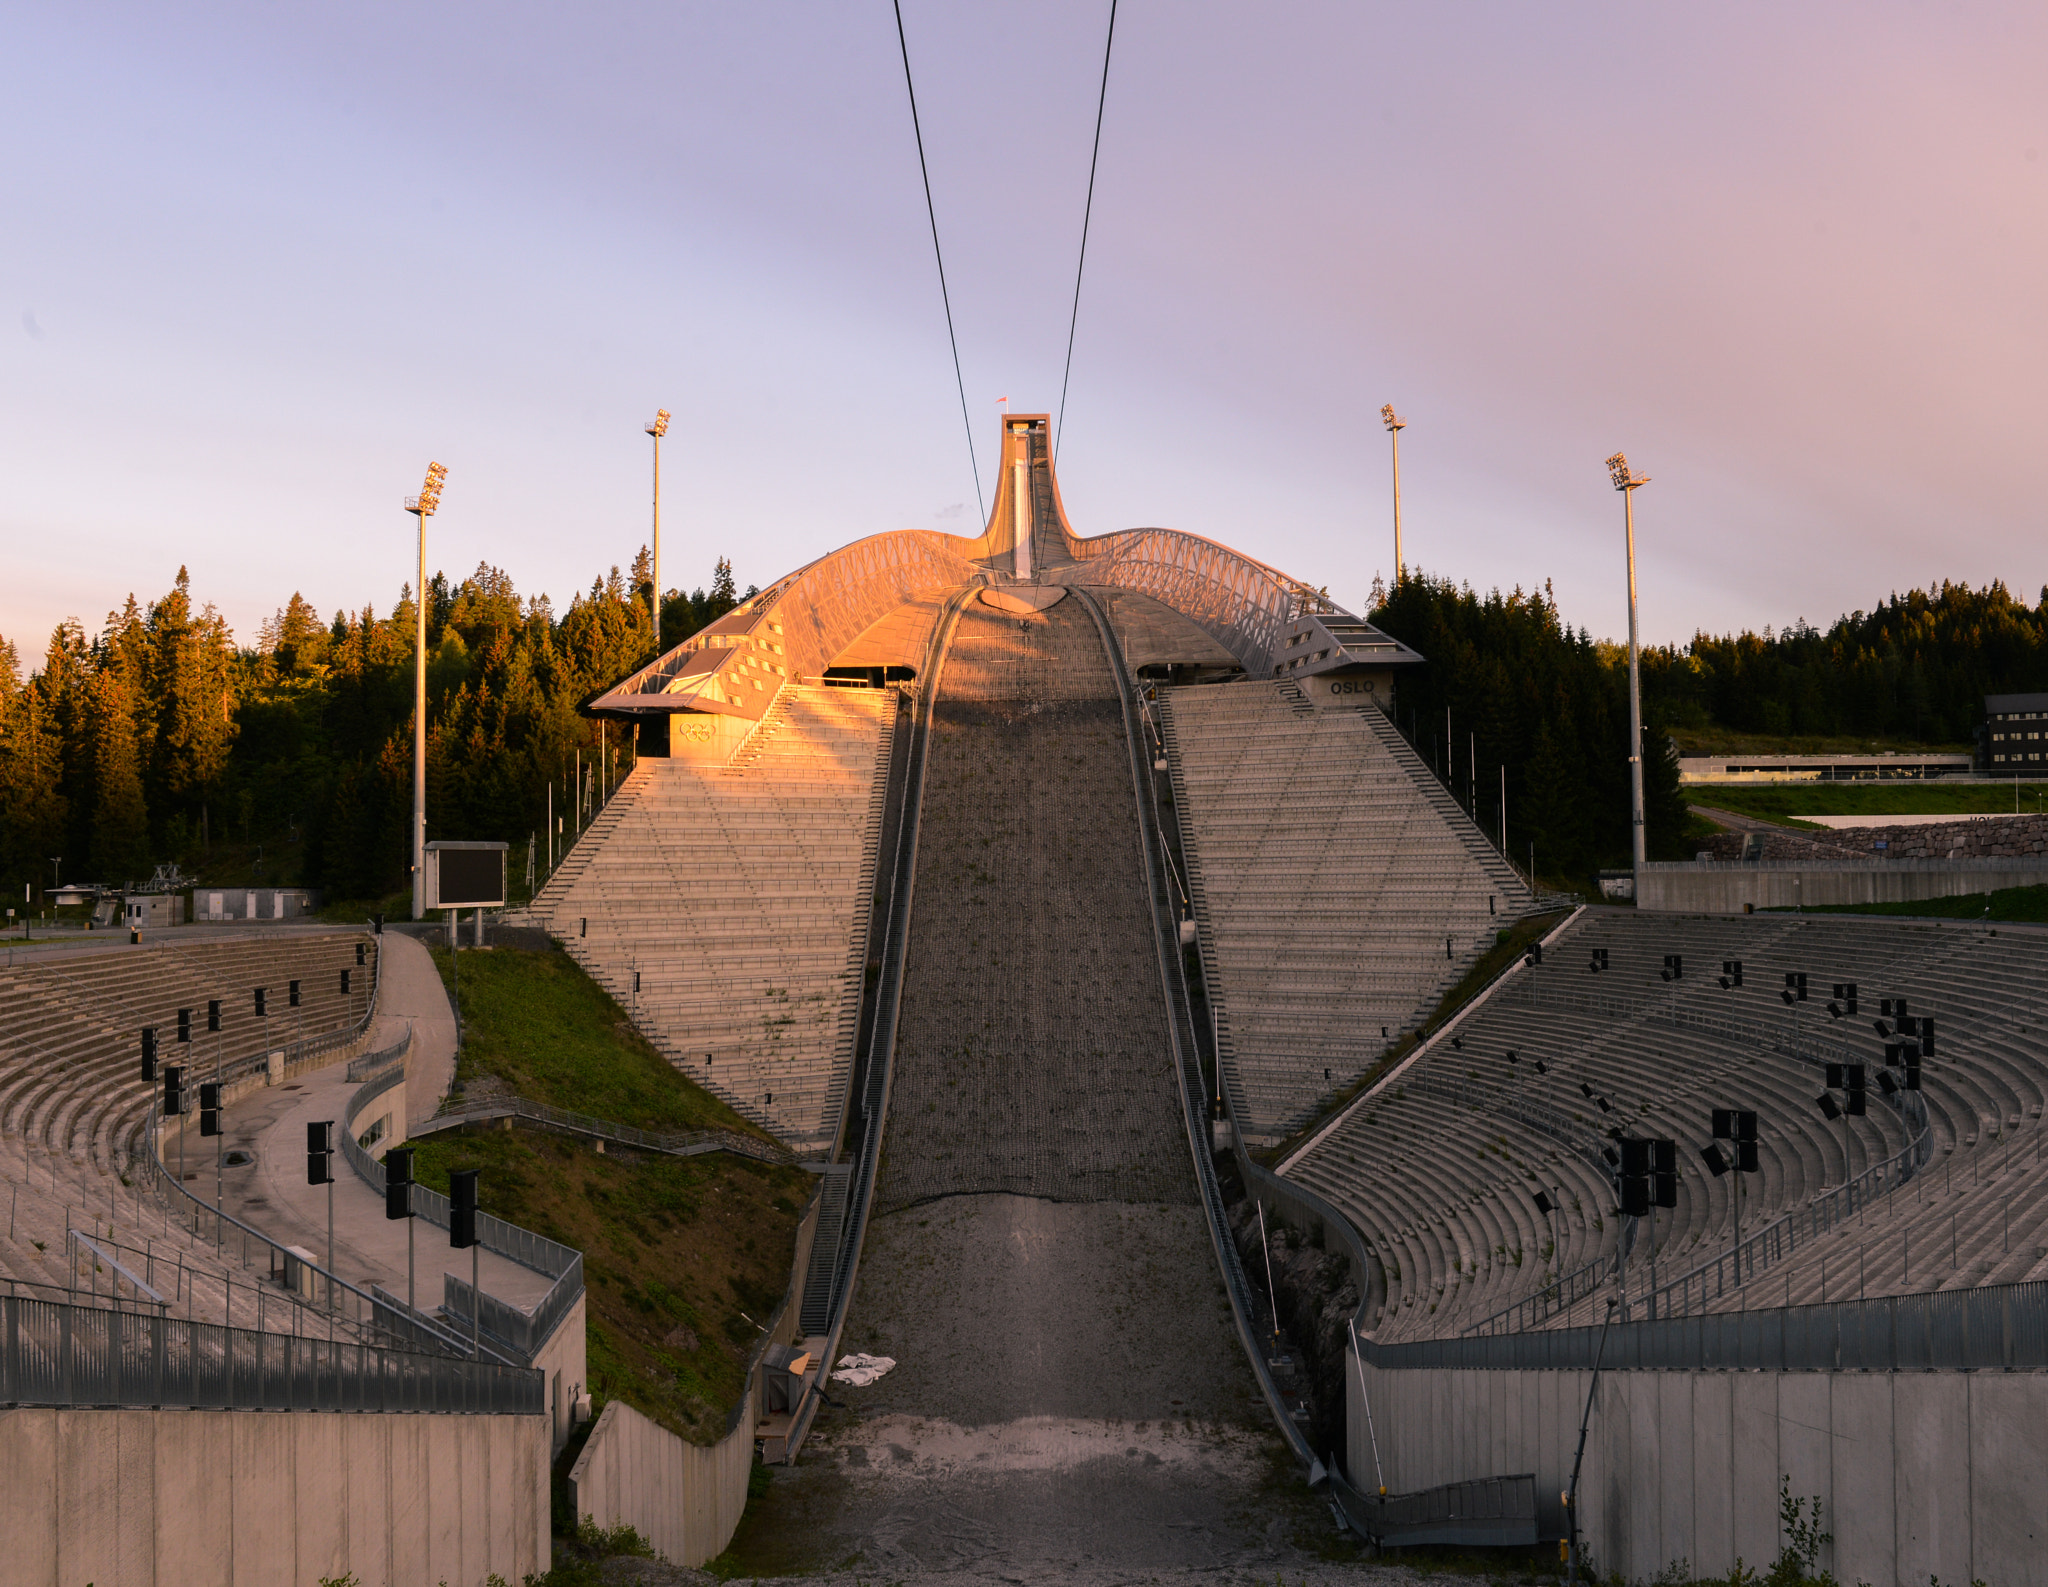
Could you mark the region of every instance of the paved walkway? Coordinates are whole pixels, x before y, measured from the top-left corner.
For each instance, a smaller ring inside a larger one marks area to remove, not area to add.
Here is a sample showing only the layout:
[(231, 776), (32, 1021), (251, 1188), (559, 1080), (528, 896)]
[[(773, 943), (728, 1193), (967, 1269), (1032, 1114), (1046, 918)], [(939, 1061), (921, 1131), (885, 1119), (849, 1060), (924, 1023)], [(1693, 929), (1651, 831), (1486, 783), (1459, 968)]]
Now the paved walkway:
[[(328, 1236), (328, 1189), (306, 1184), (305, 1126), (312, 1121), (342, 1119), (355, 1086), (346, 1081), (344, 1064), (336, 1063), (284, 1086), (255, 1092), (230, 1108), (224, 1150), (250, 1154), (252, 1162), (222, 1169), (225, 1210), (274, 1239), (309, 1249), (324, 1263)], [(469, 1279), (471, 1254), (449, 1250), (444, 1231), (421, 1220), (386, 1220), (383, 1200), (349, 1168), (337, 1149), (332, 1201), (338, 1276), (367, 1291), (374, 1282), (403, 1297), (408, 1291), (407, 1227), (412, 1224), (414, 1296), (420, 1309), (431, 1311), (443, 1301), (442, 1272)], [(455, 1030), (452, 1010), (425, 946), (404, 936), (388, 932), (383, 939), (385, 976), (372, 1049), (397, 1040), (411, 1021), (415, 1040), (407, 1066), (407, 1115), (414, 1122), (434, 1114), (454, 1073)], [(553, 1284), (545, 1275), (484, 1250), (480, 1255), (480, 1280), (485, 1292), (529, 1311)], [(188, 1189), (211, 1202), (215, 1167), (196, 1134), (187, 1145)], [(166, 1156), (175, 1163), (175, 1144)]]

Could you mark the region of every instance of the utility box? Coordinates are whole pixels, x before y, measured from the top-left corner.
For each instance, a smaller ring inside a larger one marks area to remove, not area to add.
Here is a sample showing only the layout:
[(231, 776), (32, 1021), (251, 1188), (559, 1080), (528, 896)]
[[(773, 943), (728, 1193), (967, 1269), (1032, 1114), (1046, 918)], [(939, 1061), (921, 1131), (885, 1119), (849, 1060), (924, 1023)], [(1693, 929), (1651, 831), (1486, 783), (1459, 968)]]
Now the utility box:
[(437, 841), (425, 845), (425, 909), (502, 908), (506, 901), (507, 842)]

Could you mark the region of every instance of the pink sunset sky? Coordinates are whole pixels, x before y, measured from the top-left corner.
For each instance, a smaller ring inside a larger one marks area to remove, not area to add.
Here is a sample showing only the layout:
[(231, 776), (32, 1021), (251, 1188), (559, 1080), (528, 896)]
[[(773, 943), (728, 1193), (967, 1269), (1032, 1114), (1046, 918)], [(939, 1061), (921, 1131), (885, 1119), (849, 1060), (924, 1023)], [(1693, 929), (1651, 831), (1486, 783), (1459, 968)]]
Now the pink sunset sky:
[[(1485, 587), (1552, 582), (1568, 620), (1609, 636), (1624, 628), (1620, 506), (1601, 465), (1618, 448), (1654, 480), (1637, 498), (1645, 638), (1832, 617), (1929, 579), (2005, 580), (2033, 600), (2048, 577), (2043, 445), (2048, 259), (2048, 12), (2033, 6), (1229, 6), (1126, 0), (1120, 9), (1060, 473), (1080, 533), (1160, 523), (1218, 538), (1362, 606), (1374, 572), (1391, 572), (1385, 401), (1400, 408), (1410, 563)], [(724, 553), (743, 583), (768, 579), (859, 535), (909, 525), (972, 532), (977, 510), (889, 6), (122, 6), (86, 2), (11, 13), (0, 307), (0, 632), (36, 659), (54, 622), (163, 592), (182, 562), (244, 640), (295, 589), (322, 608), (389, 606), (410, 569), (412, 521), (399, 508), (432, 457), (450, 468), (430, 562), (458, 574), (487, 559), (558, 603), (646, 538), (649, 417), (676, 414), (664, 455), (664, 556), (670, 583), (701, 584)], [(983, 484), (995, 453), (997, 397), (1021, 411), (1057, 408), (1108, 6), (904, 5)]]

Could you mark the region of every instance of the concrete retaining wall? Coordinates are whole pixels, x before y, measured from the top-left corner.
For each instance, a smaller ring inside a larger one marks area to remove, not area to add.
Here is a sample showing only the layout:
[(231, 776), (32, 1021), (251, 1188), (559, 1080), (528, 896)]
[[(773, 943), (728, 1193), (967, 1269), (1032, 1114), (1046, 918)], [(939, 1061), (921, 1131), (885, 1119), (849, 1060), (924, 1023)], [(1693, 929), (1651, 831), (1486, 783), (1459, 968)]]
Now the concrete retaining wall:
[(587, 1517), (604, 1529), (628, 1523), (671, 1563), (695, 1567), (722, 1552), (736, 1530), (746, 1503), (749, 1474), (754, 1457), (754, 1398), (750, 1389), (734, 1429), (709, 1449), (688, 1443), (621, 1402), (608, 1402), (571, 1472), (568, 1486), (578, 1526)]
[(545, 1417), (17, 1409), (0, 1415), (0, 1587), (77, 1587), (83, 1583), (168, 1587), (202, 1583), (231, 1587), (301, 1587), (352, 1573), (364, 1587), (482, 1587), (491, 1573), (513, 1582), (550, 1568), (548, 1423)]
[(1642, 868), (1637, 881), (1637, 907), (1653, 911), (1740, 914), (1746, 903), (1760, 909), (1911, 901), (1983, 893), (2000, 889), (2048, 883), (2048, 865), (1976, 867), (1966, 862), (1899, 861), (1882, 864), (1845, 865), (1652, 863)]
[[(1642, 1582), (1683, 1558), (1691, 1577), (1727, 1574), (1737, 1560), (1765, 1568), (1779, 1555), (1778, 1479), (1788, 1475), (1794, 1497), (1819, 1496), (1834, 1541), (1817, 1562), (1846, 1583), (1990, 1582), (1995, 1587), (2048, 1587), (2048, 1373), (1848, 1373), (1628, 1372), (1601, 1375), (1580, 1483), (1581, 1532), (1599, 1570)], [(1348, 1382), (1347, 1464), (1354, 1483), (1370, 1492), (1377, 1482), (1360, 1389), (1368, 1392), (1387, 1487), (1396, 1493), (1481, 1476), (1534, 1472), (1543, 1536), (1564, 1534), (1561, 1492), (1567, 1485), (1590, 1373), (1565, 1371), (1362, 1370), (1353, 1354)]]

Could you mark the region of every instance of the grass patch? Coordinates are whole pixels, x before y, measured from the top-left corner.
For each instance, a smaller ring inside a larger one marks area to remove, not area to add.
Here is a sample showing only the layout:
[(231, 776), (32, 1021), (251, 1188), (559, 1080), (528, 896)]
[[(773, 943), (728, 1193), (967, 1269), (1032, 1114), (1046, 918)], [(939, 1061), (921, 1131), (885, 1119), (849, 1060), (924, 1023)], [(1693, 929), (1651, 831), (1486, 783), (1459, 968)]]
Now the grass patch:
[[(708, 1444), (724, 1436), (727, 1413), (742, 1398), (746, 1362), (789, 1283), (797, 1224), (817, 1179), (801, 1169), (715, 1153), (679, 1158), (609, 1149), (576, 1137), (481, 1126), (416, 1141), (418, 1180), (445, 1193), (451, 1169), (478, 1167), (482, 1209), (585, 1253), (589, 1385), (596, 1409), (616, 1397), (693, 1443)], [(457, 1082), (494, 1077), (537, 1100), (653, 1130), (718, 1127), (762, 1134), (664, 1060), (630, 1025), (612, 999), (563, 952), (502, 947), (460, 955), (464, 1039)], [(431, 950), (446, 985), (451, 965), (445, 943)]]
[(589, 1380), (595, 1408), (616, 1397), (693, 1443), (710, 1444), (724, 1435), (728, 1411), (744, 1393), (744, 1370), (756, 1339), (787, 1291), (797, 1225), (815, 1178), (803, 1171), (715, 1153), (683, 1159), (595, 1151), (588, 1142), (532, 1131), (481, 1130), (418, 1139), (415, 1171), (420, 1182), (445, 1193), (452, 1168), (479, 1168), (482, 1209), (584, 1252)]
[[(1922, 900), (1846, 905), (1808, 906), (1801, 912), (1808, 914), (1853, 914), (1931, 918), (1985, 920), (1992, 922), (2048, 922), (2048, 884), (1997, 890), (1993, 892)], [(1759, 913), (1793, 912), (1787, 908), (1773, 908)]]
[[(521, 1096), (652, 1131), (722, 1128), (768, 1139), (764, 1132), (689, 1080), (638, 1033), (613, 999), (562, 951), (497, 947), (485, 952), (461, 951), (458, 983), (464, 1036), (455, 1080), (459, 1086), (486, 1076), (502, 1080)], [(445, 984), (451, 984), (450, 957), (445, 942), (428, 945)]]
[[(1787, 785), (1689, 784), (1681, 789), (1688, 803), (1785, 823), (1812, 816), (1859, 816), (2015, 814), (2015, 797), (2012, 783), (1936, 782), (1799, 784)], [(2048, 784), (2021, 785), (2018, 802), (2020, 815), (2048, 812)]]
[(1281, 1161), (1366, 1090), (1493, 979), (1528, 950), (1530, 945), (1556, 927), (1569, 910), (1527, 917), (1498, 933), (1496, 942), (1441, 999), (1419, 1030), (1404, 1034), (1390, 1046), (1384, 1056), (1329, 1101), (1313, 1120), (1275, 1147), (1251, 1154), (1266, 1166)]

